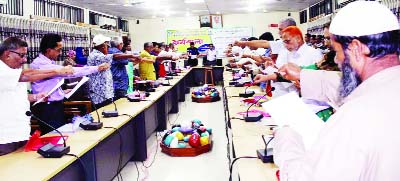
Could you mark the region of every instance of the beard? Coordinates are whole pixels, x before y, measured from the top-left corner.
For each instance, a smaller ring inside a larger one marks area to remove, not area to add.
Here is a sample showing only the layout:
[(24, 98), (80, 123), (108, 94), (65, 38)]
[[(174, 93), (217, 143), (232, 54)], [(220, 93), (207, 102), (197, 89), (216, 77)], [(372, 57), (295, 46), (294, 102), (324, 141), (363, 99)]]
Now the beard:
[(339, 89), (341, 98), (343, 99), (345, 98), (353, 92), (361, 83), (361, 79), (357, 72), (351, 67), (349, 57), (346, 52), (344, 62), (342, 63), (341, 68), (342, 74), (341, 85)]

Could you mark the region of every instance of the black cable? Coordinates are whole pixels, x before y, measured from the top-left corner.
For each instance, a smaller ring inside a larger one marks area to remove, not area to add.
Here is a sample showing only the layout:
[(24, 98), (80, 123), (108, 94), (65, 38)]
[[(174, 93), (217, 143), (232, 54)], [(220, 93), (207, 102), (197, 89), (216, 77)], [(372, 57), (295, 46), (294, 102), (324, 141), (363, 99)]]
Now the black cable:
[[(223, 88), (222, 93), (223, 93), (223, 97), (225, 98), (223, 102), (224, 103), (224, 107), (225, 123), (225, 132), (227, 140), (227, 152), (228, 166), (230, 166), (231, 162), (231, 147), (229, 133), (228, 131), (230, 128), (229, 110), (226, 91), (226, 87), (225, 87), (221, 87)], [(227, 87), (231, 87), (232, 86), (227, 86)]]
[(140, 173), (136, 162), (134, 162), (135, 166), (137, 170), (138, 176), (137, 177), (137, 181), (139, 181)]
[(258, 159), (258, 157), (248, 156), (241, 156), (243, 157), (234, 158), (234, 160), (233, 160), (231, 165), (230, 166), (230, 172), (229, 181), (232, 181), (232, 175), (233, 167), (235, 162), (241, 159)]
[(71, 156), (72, 156), (76, 158), (77, 158), (78, 162), (79, 161), (83, 168), (84, 172), (84, 176), (85, 180), (89, 180), (87, 178), (87, 170), (86, 166), (82, 160), (81, 159), (81, 158), (74, 154), (65, 154)]
[[(122, 135), (119, 129), (114, 127), (105, 127), (103, 128), (108, 128), (116, 130), (117, 134), (119, 135), (120, 141), (120, 156), (118, 162), (117, 173), (117, 177), (119, 181), (119, 175), (121, 178), (122, 181), (123, 179), (123, 178), (121, 174), (122, 166), (122, 162), (123, 156), (122, 152), (123, 148), (123, 140)], [(124, 115), (128, 115), (126, 114), (121, 114)]]
[(157, 131), (155, 135), (156, 137), (156, 151), (154, 155), (153, 154), (153, 159), (149, 166), (144, 165), (144, 164), (143, 160), (142, 163), (143, 167), (147, 168), (146, 169), (151, 167), (155, 161), (157, 153), (158, 153), (158, 149), (159, 145), (157, 133)]
[(240, 120), (244, 120), (246, 119), (240, 118), (232, 117), (229, 119)]

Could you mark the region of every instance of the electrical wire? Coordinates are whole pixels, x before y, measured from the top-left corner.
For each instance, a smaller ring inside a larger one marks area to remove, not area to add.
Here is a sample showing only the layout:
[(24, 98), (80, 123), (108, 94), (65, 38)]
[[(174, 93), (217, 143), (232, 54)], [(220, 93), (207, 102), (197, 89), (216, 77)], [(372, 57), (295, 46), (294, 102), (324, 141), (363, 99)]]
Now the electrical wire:
[(135, 180), (139, 181), (140, 175), (140, 173), (136, 162), (134, 162), (135, 166), (137, 170), (138, 176), (137, 174), (137, 179)]
[(85, 164), (84, 163), (81, 159), (81, 158), (74, 154), (65, 154), (71, 156), (72, 156), (76, 158), (77, 158), (78, 162), (79, 161), (83, 168), (84, 172), (84, 176), (85, 180), (89, 180), (87, 178), (87, 171), (88, 171)]
[(155, 135), (156, 137), (156, 150), (153, 156), (153, 159), (151, 163), (149, 164), (151, 165), (146, 166), (142, 160), (142, 164), (144, 168), (145, 167), (147, 169), (151, 167), (155, 161), (156, 160), (156, 156), (158, 152), (159, 143), (157, 133), (158, 135), (157, 131)]
[[(119, 129), (114, 127), (105, 127), (103, 128), (108, 128), (116, 130), (117, 134), (119, 135), (120, 141), (120, 145), (119, 150), (120, 148), (120, 153), (118, 162), (117, 173), (117, 177), (118, 181), (121, 179), (123, 181), (123, 178), (121, 174), (122, 166), (122, 162), (123, 156), (122, 152), (123, 148), (123, 140), (122, 135)], [(125, 115), (127, 114), (123, 114), (121, 115)], [(130, 116), (129, 114), (128, 116)]]
[(244, 156), (240, 157), (234, 158), (234, 160), (233, 160), (231, 165), (230, 166), (230, 172), (229, 181), (232, 181), (232, 175), (233, 167), (236, 161), (240, 160), (241, 159), (258, 159), (258, 157), (248, 156)]

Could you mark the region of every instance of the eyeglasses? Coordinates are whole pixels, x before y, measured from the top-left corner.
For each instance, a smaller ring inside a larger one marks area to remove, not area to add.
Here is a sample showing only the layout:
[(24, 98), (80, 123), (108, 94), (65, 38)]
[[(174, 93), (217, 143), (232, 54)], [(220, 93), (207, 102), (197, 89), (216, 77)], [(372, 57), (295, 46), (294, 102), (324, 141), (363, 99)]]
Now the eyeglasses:
[(14, 51), (10, 50), (10, 52), (17, 54), (20, 58), (24, 58), (28, 55), (27, 54), (23, 53), (21, 53)]
[(289, 39), (287, 40), (283, 40), (283, 43), (288, 44), (289, 44), (291, 40)]
[(62, 52), (62, 48), (57, 49), (55, 48), (52, 49), (58, 52)]
[(330, 37), (324, 37), (324, 40), (330, 40)]

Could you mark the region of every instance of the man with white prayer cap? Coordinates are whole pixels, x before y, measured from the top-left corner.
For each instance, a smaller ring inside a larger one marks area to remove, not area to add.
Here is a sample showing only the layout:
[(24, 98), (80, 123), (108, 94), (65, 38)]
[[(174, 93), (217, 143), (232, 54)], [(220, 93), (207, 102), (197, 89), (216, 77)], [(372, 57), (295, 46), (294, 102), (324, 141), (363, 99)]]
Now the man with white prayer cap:
[(400, 75), (399, 44), (400, 40), (399, 23), (395, 15), (386, 7), (374, 1), (357, 1), (349, 4), (340, 10), (333, 20), (330, 27), (331, 39), (337, 54), (337, 62), (340, 66), (343, 74), (341, 82), (340, 94), (345, 102), (327, 122), (322, 129), (316, 142), (310, 148), (305, 149), (301, 135), (288, 126), (275, 131), (274, 146), (274, 161), (280, 167), (280, 180), (333, 181), (374, 180), (378, 181), (400, 180), (400, 130), (400, 122), (396, 114), (399, 110), (400, 104)]

